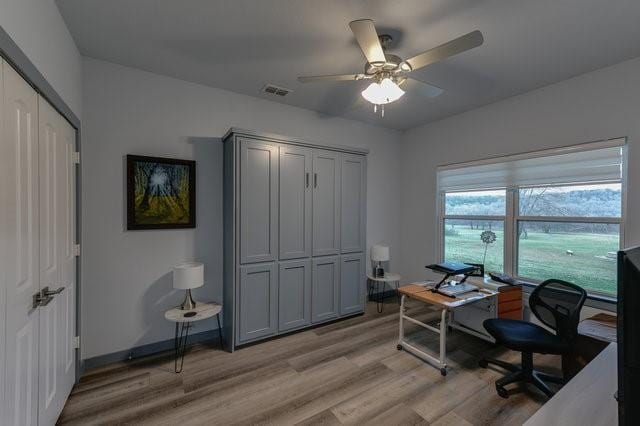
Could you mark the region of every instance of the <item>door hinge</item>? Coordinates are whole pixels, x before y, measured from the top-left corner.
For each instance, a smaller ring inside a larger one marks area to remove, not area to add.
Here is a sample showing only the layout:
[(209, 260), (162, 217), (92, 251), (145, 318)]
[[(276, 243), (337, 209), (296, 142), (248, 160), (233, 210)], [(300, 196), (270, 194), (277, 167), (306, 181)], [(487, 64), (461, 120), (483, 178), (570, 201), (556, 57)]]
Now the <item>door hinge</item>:
[(74, 246), (73, 253), (75, 257), (81, 256), (80, 255), (80, 244), (75, 244)]
[(72, 158), (73, 164), (79, 164), (80, 162), (80, 152), (73, 152), (72, 154)]
[(74, 336), (73, 339), (73, 348), (75, 349), (79, 349), (80, 347), (80, 336)]

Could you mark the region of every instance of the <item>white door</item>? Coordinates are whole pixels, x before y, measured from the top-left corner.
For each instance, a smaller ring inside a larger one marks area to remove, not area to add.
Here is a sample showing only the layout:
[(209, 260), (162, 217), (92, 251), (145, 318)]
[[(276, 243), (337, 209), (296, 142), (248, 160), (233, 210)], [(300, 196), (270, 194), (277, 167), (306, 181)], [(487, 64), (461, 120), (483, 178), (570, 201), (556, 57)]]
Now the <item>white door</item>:
[(38, 420), (38, 347), (39, 309), (33, 309), (33, 297), (39, 290), (38, 145), (37, 94), (5, 61), (2, 66), (4, 89), (3, 109), (4, 127), (0, 144), (0, 205), (2, 212), (2, 225), (0, 229), (0, 244), (2, 248), (3, 267), (6, 287), (6, 328), (5, 355), (5, 401), (2, 420), (9, 425), (36, 425)]
[(74, 206), (73, 202), (74, 168), (72, 157), (74, 150), (75, 140), (73, 128), (50, 105), (47, 101), (40, 97), (38, 101), (39, 129), (39, 145), (40, 251), (40, 289), (48, 288), (51, 293), (51, 300), (40, 307), (39, 347), (39, 424), (43, 425), (54, 424), (61, 412), (74, 380), (73, 357), (73, 337), (75, 316), (74, 303), (75, 257), (73, 252), (74, 236)]

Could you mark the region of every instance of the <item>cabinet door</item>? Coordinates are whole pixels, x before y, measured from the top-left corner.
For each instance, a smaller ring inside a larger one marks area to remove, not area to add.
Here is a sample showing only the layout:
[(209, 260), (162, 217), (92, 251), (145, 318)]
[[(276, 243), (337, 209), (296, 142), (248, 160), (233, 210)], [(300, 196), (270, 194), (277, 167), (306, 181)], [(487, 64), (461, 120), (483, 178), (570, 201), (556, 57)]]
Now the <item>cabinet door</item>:
[(279, 315), (279, 331), (286, 331), (310, 324), (311, 320), (311, 259), (306, 260), (298, 260), (285, 262), (281, 262), (279, 266), (279, 287), (278, 285), (279, 299), (278, 307)]
[(239, 341), (244, 342), (257, 338), (271, 335), (276, 332), (277, 310), (277, 270), (275, 262), (258, 265), (244, 266), (240, 267), (238, 292), (239, 310)]
[(366, 157), (361, 155), (343, 154), (341, 164), (341, 253), (365, 252), (366, 219)]
[(366, 280), (365, 275), (364, 254), (351, 254), (341, 256), (340, 277), (340, 314), (345, 315), (364, 311), (365, 292)]
[(311, 192), (312, 153), (310, 149), (287, 145), (280, 145), (279, 188), (279, 212), (280, 216), (279, 231), (279, 259), (293, 259), (311, 256), (311, 237), (312, 233)]
[(340, 253), (340, 154), (336, 152), (320, 150), (315, 150), (313, 157), (313, 256), (334, 255)]
[(251, 139), (240, 139), (240, 224), (240, 263), (249, 263), (277, 260), (278, 196), (278, 145)]
[(332, 319), (338, 317), (339, 307), (339, 257), (313, 258), (312, 277), (312, 322), (316, 323)]

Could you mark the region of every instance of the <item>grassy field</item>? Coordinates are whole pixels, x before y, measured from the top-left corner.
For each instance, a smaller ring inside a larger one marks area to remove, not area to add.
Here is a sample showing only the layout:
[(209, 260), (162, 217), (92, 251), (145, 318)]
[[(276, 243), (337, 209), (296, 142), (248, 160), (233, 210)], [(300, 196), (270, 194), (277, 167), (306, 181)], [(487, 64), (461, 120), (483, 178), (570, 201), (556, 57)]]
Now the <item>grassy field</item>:
[[(607, 257), (607, 253), (618, 250), (618, 235), (582, 233), (560, 233), (550, 234), (539, 232), (529, 232), (527, 238), (520, 241), (518, 275), (539, 280), (558, 278), (581, 285), (587, 289), (612, 294), (616, 294), (616, 259)], [(445, 235), (445, 259), (481, 263), (485, 247), (480, 240), (481, 230), (472, 230), (467, 226), (456, 226), (457, 235)], [(487, 251), (486, 271), (503, 269), (503, 231), (496, 230), (497, 240)], [(566, 250), (571, 250), (574, 255), (568, 255)]]
[(138, 195), (135, 200), (136, 206), (136, 223), (141, 224), (189, 223), (189, 201), (186, 196), (181, 198), (166, 196), (153, 196), (149, 198), (149, 208), (145, 210), (141, 210), (140, 206), (142, 199), (142, 195)]

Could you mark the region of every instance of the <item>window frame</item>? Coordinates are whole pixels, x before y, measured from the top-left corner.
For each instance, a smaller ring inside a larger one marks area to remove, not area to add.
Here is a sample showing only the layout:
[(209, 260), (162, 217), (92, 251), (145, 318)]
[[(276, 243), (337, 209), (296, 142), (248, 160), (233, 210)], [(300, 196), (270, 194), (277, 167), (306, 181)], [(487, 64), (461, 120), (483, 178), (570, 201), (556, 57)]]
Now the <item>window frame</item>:
[[(567, 223), (619, 224), (619, 249), (625, 247), (626, 198), (627, 154), (626, 144), (622, 151), (622, 174), (621, 179), (613, 181), (590, 181), (582, 183), (548, 184), (512, 186), (500, 188), (480, 188), (450, 191), (439, 190), (436, 199), (437, 220), (436, 241), (436, 253), (439, 261), (444, 261), (445, 245), (444, 227), (446, 219), (479, 220), (504, 220), (504, 237), (503, 266), (504, 272), (533, 287), (541, 283), (542, 281), (527, 277), (522, 277), (517, 274), (519, 243), (517, 231), (520, 222), (527, 221)], [(551, 216), (538, 216), (520, 215), (519, 196), (520, 189), (531, 188), (579, 186), (584, 185), (613, 184), (611, 183), (621, 183), (621, 212), (620, 217)], [(505, 211), (505, 216), (487, 215), (447, 215), (445, 210), (446, 206), (445, 199), (447, 193), (482, 191), (487, 190), (506, 190)], [(585, 288), (590, 299), (607, 303), (616, 303), (618, 294), (615, 295)]]

